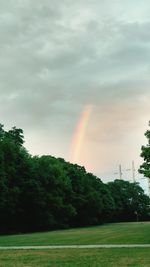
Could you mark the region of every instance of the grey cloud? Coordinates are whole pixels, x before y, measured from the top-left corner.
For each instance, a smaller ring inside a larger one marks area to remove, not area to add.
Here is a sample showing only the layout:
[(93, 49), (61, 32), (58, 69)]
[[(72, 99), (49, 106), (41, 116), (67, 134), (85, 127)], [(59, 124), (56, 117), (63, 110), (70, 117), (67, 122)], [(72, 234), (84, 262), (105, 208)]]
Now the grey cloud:
[[(0, 0), (0, 108), (2, 123), (17, 125), (24, 128), (29, 132), (35, 133), (43, 127), (48, 133), (50, 129), (61, 133), (64, 140), (68, 139), (74, 128), (79, 116), (85, 105), (92, 104), (96, 111), (93, 128), (89, 134), (89, 138), (96, 140), (99, 133), (98, 121), (105, 125), (105, 120), (111, 121), (113, 117), (118, 119), (118, 131), (111, 123), (109, 130), (105, 126), (101, 138), (111, 141), (122, 135), (122, 120), (126, 121), (127, 127), (132, 125), (133, 121), (149, 112), (148, 106), (144, 99), (150, 97), (149, 88), (150, 83), (149, 74), (150, 66), (149, 62), (150, 48), (150, 39), (149, 34), (150, 24), (149, 15), (150, 5), (149, 1), (125, 1), (100, 1), (96, 0), (78, 1), (65, 0), (61, 1), (47, 0), (26, 1), (12, 0), (8, 1)], [(126, 108), (130, 108), (132, 102), (137, 102), (131, 115), (125, 116)], [(113, 107), (118, 106), (118, 111)], [(119, 107), (121, 111), (118, 117)]]

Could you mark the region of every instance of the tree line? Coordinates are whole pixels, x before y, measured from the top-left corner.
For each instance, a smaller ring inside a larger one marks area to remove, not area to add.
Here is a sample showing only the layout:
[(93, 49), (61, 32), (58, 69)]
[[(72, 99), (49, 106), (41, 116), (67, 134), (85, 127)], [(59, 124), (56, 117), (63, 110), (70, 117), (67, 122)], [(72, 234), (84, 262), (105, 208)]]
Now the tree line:
[(110, 222), (129, 221), (135, 221), (137, 217), (141, 220), (148, 220), (150, 212), (150, 200), (138, 183), (131, 183), (127, 181), (117, 180), (105, 184), (97, 177), (91, 173), (86, 172), (85, 168), (76, 164), (72, 164), (61, 158), (56, 158), (48, 155), (40, 156), (31, 156), (23, 145), (24, 143), (24, 138), (22, 129), (14, 127), (11, 130), (5, 131), (3, 125), (0, 124), (0, 233), (14, 233), (40, 231), (73, 227), (87, 226)]

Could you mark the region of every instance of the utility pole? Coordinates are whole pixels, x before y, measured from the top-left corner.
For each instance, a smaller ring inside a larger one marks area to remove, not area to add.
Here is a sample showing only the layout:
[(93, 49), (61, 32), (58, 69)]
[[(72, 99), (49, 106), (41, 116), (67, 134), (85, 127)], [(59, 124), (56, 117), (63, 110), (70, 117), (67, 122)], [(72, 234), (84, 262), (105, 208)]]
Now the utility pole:
[(132, 171), (132, 178), (133, 182), (136, 182), (135, 175), (135, 170), (134, 161), (132, 161), (132, 165), (131, 168), (125, 170), (128, 171)]
[(122, 180), (122, 168), (120, 163), (119, 165), (119, 171), (114, 173), (116, 175), (120, 174), (119, 175), (119, 179)]
[(121, 181), (122, 178), (122, 172), (121, 163), (119, 166), (119, 177)]
[(135, 170), (134, 161), (132, 161), (132, 176), (133, 182), (136, 182), (135, 177)]

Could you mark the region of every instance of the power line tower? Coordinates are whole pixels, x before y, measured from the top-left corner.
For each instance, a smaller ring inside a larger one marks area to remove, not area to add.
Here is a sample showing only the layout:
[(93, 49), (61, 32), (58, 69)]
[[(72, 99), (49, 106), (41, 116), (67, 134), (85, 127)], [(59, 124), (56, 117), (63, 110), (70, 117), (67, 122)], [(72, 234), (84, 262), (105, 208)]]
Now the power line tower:
[[(132, 171), (132, 178), (133, 182), (136, 182), (135, 176), (135, 172), (136, 170), (134, 165), (134, 161), (132, 161), (132, 163), (131, 168), (128, 169), (124, 169), (123, 171)], [(115, 174), (119, 174), (119, 179), (122, 180), (122, 176), (123, 174), (122, 169), (122, 167), (120, 163), (119, 165), (119, 171), (114, 173)]]
[(134, 161), (132, 161), (132, 176), (133, 182), (136, 182), (135, 175), (135, 173), (136, 169), (135, 171)]
[(122, 173), (123, 175), (122, 171), (122, 168), (120, 163), (119, 168), (119, 175), (120, 181), (122, 178)]
[(117, 174), (118, 175), (119, 173), (119, 179), (122, 180), (122, 175), (123, 175), (122, 171), (122, 167), (120, 163), (118, 167), (119, 167), (119, 168), (118, 172), (113, 173), (116, 175)]
[(136, 170), (134, 165), (134, 161), (132, 161), (132, 163), (131, 168), (125, 170), (128, 171), (132, 171), (132, 181), (135, 182), (136, 182), (135, 176), (135, 172)]

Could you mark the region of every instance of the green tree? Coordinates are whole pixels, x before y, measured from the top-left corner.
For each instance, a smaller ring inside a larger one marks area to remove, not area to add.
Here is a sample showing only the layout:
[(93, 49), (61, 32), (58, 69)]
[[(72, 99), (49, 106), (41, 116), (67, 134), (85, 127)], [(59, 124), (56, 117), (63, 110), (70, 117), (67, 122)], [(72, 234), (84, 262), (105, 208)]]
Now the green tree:
[(75, 164), (71, 164), (63, 159), (57, 158), (50, 156), (36, 156), (32, 157), (23, 146), (24, 138), (22, 129), (18, 129), (14, 126), (10, 131), (5, 131), (2, 124), (0, 124), (0, 233), (26, 232), (56, 229), (64, 227), (81, 226), (98, 224), (114, 220), (118, 221), (123, 220), (136, 220), (136, 213), (142, 219), (147, 219), (149, 208), (149, 198), (145, 196), (143, 191), (137, 183), (132, 184), (128, 182), (117, 180), (108, 184), (104, 184), (100, 179), (91, 173), (87, 173), (84, 167)]
[(138, 183), (131, 183), (127, 181), (119, 180), (115, 180), (114, 182), (110, 182), (109, 181), (108, 186), (114, 199), (115, 204), (115, 208), (113, 217), (115, 221), (135, 221), (138, 213), (139, 218), (144, 220), (148, 218), (149, 217), (150, 207), (150, 200), (148, 196), (144, 194), (144, 190), (140, 187)]
[[(145, 176), (146, 177), (150, 179), (150, 130), (147, 130), (145, 134), (145, 135), (147, 139), (147, 145), (141, 147), (142, 152), (141, 153), (141, 157), (142, 157), (144, 161), (142, 165), (140, 167), (139, 172)], [(150, 127), (150, 123), (149, 121), (149, 125)]]
[[(71, 204), (68, 200), (71, 190), (71, 185), (70, 180), (63, 170), (61, 165), (57, 159), (53, 157), (49, 156), (45, 156), (37, 157), (37, 156), (32, 158), (32, 174), (29, 180), (27, 181), (25, 191), (26, 193), (23, 201), (25, 209), (27, 213), (26, 220), (26, 225), (30, 226), (34, 224), (34, 230), (39, 230), (53, 229), (63, 227), (69, 227), (69, 222), (70, 218), (74, 216), (75, 210)], [(30, 188), (30, 190), (27, 189)]]
[(0, 141), (2, 141), (4, 136), (5, 132), (3, 128), (4, 127), (1, 123), (0, 125)]
[(10, 139), (14, 142), (15, 142), (16, 145), (22, 146), (24, 142), (23, 130), (15, 127), (12, 128), (12, 129), (7, 132), (5, 132), (6, 137)]
[(0, 222), (0, 232), (12, 232), (19, 231), (20, 227), (23, 229), (23, 225), (21, 220), (22, 216), (21, 198), (21, 193), (23, 189), (24, 179), (28, 179), (30, 176), (30, 174), (27, 162), (29, 155), (23, 146), (22, 148), (23, 140), (23, 131), (14, 127), (8, 132), (3, 130), (3, 125), (0, 125), (0, 213), (1, 217)]

